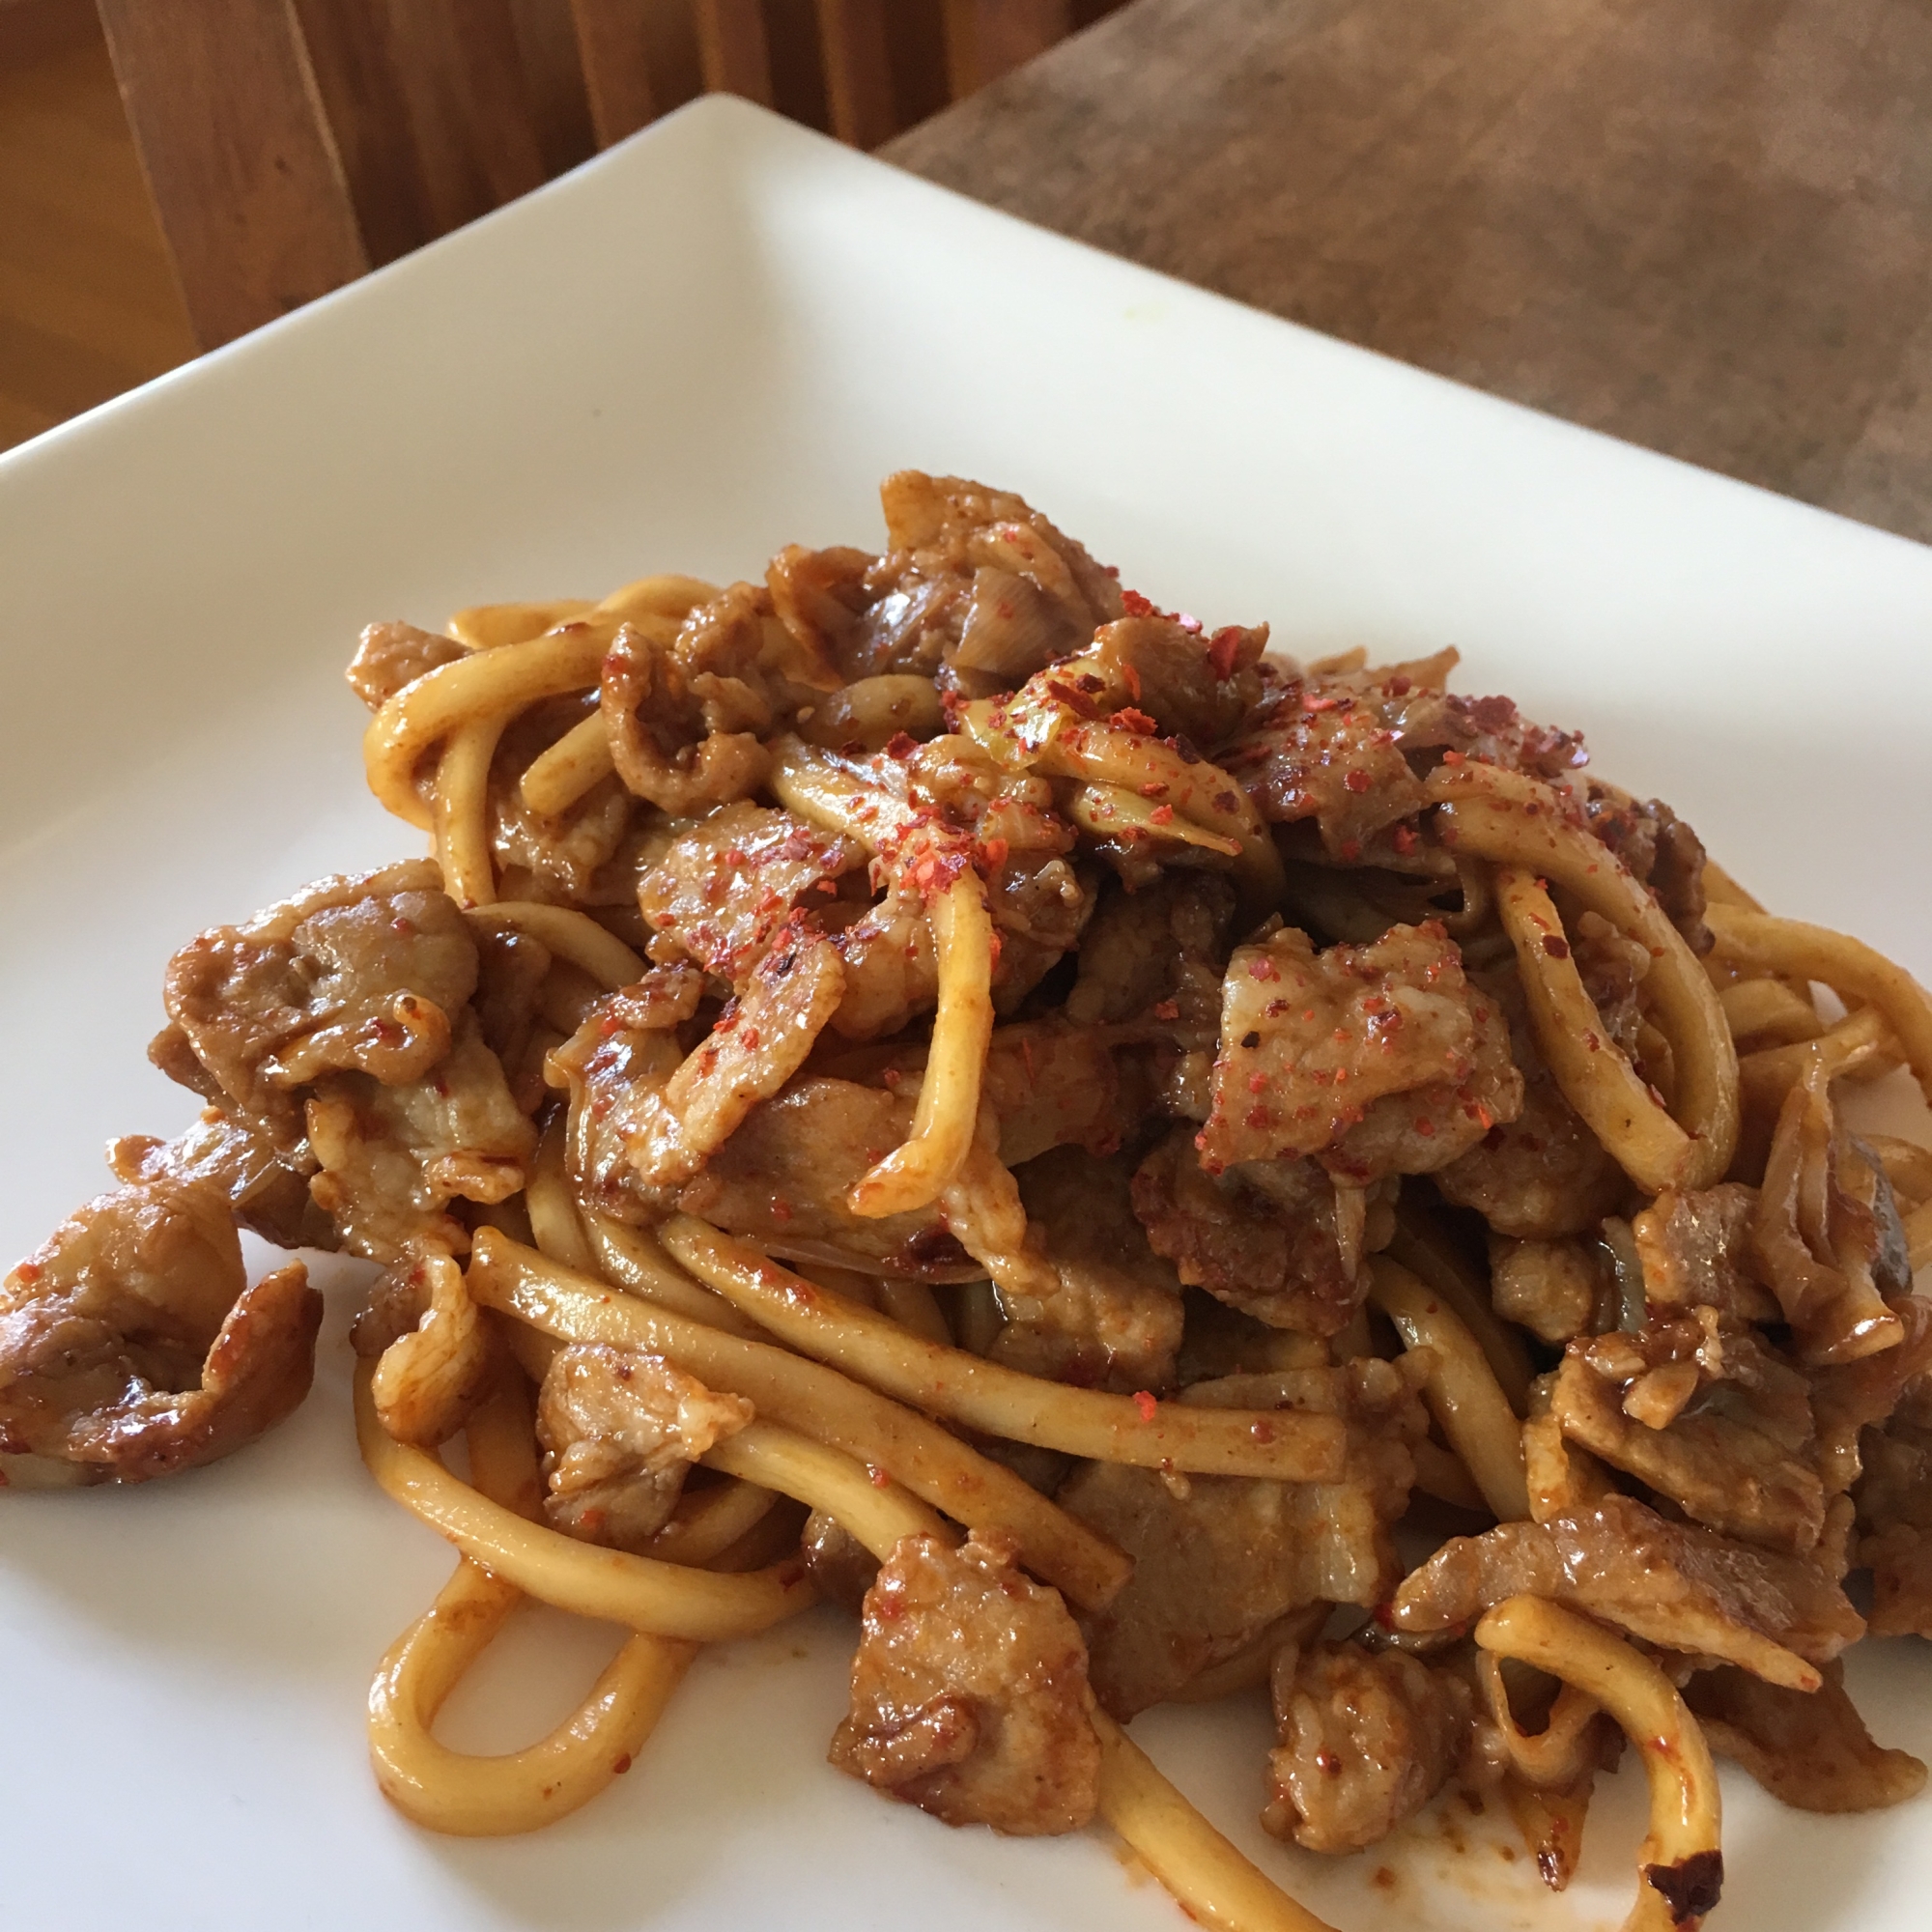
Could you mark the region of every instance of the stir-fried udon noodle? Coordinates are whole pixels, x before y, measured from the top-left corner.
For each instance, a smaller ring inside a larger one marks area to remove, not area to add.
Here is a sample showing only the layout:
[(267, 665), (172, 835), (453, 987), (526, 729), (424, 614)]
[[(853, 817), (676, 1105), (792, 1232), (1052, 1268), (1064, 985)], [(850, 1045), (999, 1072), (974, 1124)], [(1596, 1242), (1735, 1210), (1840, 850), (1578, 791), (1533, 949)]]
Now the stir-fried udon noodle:
[[(829, 1743), (833, 1765), (952, 1824), (1034, 1835), (1107, 1823), (1201, 1920), (1239, 1929), (1318, 1924), (1183, 1801), (1122, 1727), (1153, 1704), (1266, 1692), (1278, 1741), (1254, 1774), (1267, 1832), (1328, 1855), (1375, 1844), (1456, 1780), (1502, 1794), (1549, 1887), (1571, 1877), (1594, 1779), (1634, 1744), (1653, 1796), (1630, 1926), (1694, 1928), (1720, 1892), (1718, 1751), (1800, 1807), (1868, 1809), (1917, 1794), (1925, 1767), (1872, 1741), (1842, 1688), (1840, 1654), (1864, 1633), (1932, 1634), (1932, 1313), (1911, 1283), (1932, 1247), (1932, 1151), (1847, 1124), (1847, 1090), (1904, 1067), (1932, 1094), (1932, 1004), (1908, 975), (1856, 940), (1768, 913), (1715, 867), (1686, 822), (1588, 774), (1580, 740), (1446, 688), (1455, 652), (1395, 666), (1267, 656), (1266, 632), (1159, 611), (1015, 496), (908, 472), (885, 484), (887, 552), (783, 550), (756, 584), (649, 577), (604, 599), (469, 609), (442, 633), (372, 625), (348, 673), (370, 709), (369, 782), (434, 855), (320, 883), (174, 955), (153, 1060), (206, 1103), (185, 1134), (113, 1145), (118, 1189), (85, 1206), (8, 1277), (0, 1309), (0, 1450), (13, 1486), (144, 1481), (231, 1452), (289, 1413), (309, 1387), (321, 1304), (298, 1260), (247, 1284), (237, 1229), (379, 1264), (355, 1328), (359, 1448), (377, 1483), (461, 1551), (454, 1577), (377, 1670), (369, 1734), (382, 1789), (420, 1825), (460, 1834), (529, 1831), (590, 1800), (640, 1751), (698, 1647), (756, 1634), (826, 1598), (859, 1616), (849, 1711)], [(465, 1756), (434, 1736), (439, 1707), (525, 1596), (632, 1632), (580, 1707), (526, 1750)]]

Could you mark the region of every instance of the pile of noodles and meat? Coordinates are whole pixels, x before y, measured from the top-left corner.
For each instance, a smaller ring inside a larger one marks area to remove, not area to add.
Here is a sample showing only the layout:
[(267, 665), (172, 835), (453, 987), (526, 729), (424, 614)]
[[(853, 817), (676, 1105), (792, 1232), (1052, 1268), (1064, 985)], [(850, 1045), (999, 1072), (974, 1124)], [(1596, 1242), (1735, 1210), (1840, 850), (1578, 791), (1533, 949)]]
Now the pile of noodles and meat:
[[(321, 1303), (298, 1261), (247, 1286), (237, 1230), (381, 1265), (356, 1332), (390, 1433), (428, 1445), (457, 1431), (510, 1358), (497, 1320), (465, 1301), (461, 1264), (483, 1225), (544, 1243), (548, 1174), (584, 1224), (647, 1232), (691, 1216), (923, 1336), (1050, 1383), (1155, 1402), (1337, 1417), (1347, 1447), (1332, 1482), (1204, 1475), (976, 1441), (1132, 1562), (1112, 1602), (1076, 1612), (997, 1536), (907, 1538), (883, 1566), (821, 1512), (801, 1544), (820, 1591), (858, 1609), (864, 1629), (834, 1762), (952, 1822), (1065, 1832), (1094, 1812), (1094, 1719), (1266, 1686), (1279, 1736), (1257, 1779), (1268, 1831), (1323, 1853), (1373, 1845), (1455, 1778), (1506, 1790), (1549, 1884), (1568, 1879), (1591, 1785), (1623, 1740), (1595, 1703), (1470, 1642), (1487, 1610), (1526, 1593), (1581, 1612), (1659, 1662), (1714, 1744), (1792, 1804), (1828, 1811), (1889, 1804), (1918, 1790), (1925, 1768), (1873, 1743), (1842, 1689), (1839, 1655), (1864, 1633), (1932, 1634), (1932, 1308), (1913, 1293), (1932, 1156), (1847, 1124), (1845, 1089), (1910, 1057), (1874, 1012), (1854, 1038), (1818, 1012), (1806, 984), (1713, 941), (1719, 904), (1746, 906), (1680, 817), (1590, 777), (1580, 740), (1446, 687), (1456, 654), (1372, 668), (1359, 651), (1304, 668), (1266, 653), (1267, 632), (1158, 610), (1015, 496), (908, 472), (885, 484), (886, 552), (782, 550), (764, 576), (614, 627), (582, 688), (541, 693), (475, 740), (476, 832), (458, 897), (435, 743), (407, 774), (441, 856), (319, 883), (172, 958), (153, 1060), (204, 1104), (180, 1138), (116, 1143), (117, 1190), (84, 1207), (8, 1277), (0, 1306), (0, 1449), (14, 1484), (142, 1480), (221, 1456), (284, 1417), (308, 1388)], [(1556, 1050), (1539, 967), (1506, 928), (1494, 867), (1458, 838), (1448, 781), (1470, 772), (1590, 838), (1673, 935), (1660, 946), (1551, 883), (1547, 956), (1573, 968), (1641, 1104), (1682, 1115), (1685, 1045), (1656, 989), (1689, 960), (1737, 1065), (1734, 1149), (1634, 1179)], [(556, 1351), (534, 1395), (550, 1525), (595, 1544), (643, 1549), (707, 1480), (696, 1460), (750, 1421), (753, 1405), (648, 1355), (589, 1343)], [(517, 644), (383, 623), (365, 632), (349, 681), (385, 718), (444, 667)], [(1506, 1412), (1488, 1475), (1458, 1433), (1431, 1310), (1473, 1341)], [(635, 971), (616, 990), (529, 908), (585, 914)], [(567, 606), (528, 619), (561, 637), (604, 608)]]

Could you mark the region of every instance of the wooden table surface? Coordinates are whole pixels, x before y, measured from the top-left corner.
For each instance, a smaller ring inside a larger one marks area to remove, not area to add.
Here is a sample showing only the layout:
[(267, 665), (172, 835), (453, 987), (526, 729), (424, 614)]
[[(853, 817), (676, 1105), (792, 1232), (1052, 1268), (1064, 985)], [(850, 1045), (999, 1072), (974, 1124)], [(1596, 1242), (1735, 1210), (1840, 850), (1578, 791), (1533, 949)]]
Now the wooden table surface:
[(887, 146), (886, 158), (985, 202), (1192, 282), (1496, 393), (1921, 540), (1932, 540), (1932, 6), (1925, 0), (1135, 0), (1135, 4)]

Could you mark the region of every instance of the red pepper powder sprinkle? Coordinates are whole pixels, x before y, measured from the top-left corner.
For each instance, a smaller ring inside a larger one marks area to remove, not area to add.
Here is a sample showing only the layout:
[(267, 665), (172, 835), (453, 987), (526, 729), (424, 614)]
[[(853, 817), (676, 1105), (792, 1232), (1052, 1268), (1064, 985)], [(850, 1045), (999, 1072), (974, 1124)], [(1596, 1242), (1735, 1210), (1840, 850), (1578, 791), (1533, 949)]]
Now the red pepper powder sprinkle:
[(1109, 722), (1113, 726), (1137, 736), (1152, 736), (1157, 728), (1157, 722), (1145, 713), (1133, 708), (1125, 708), (1115, 711), (1111, 716)]
[(1542, 949), (1547, 955), (1560, 960), (1570, 957), (1571, 950), (1566, 938), (1552, 933), (1544, 935), (1541, 942)]
[(1134, 1392), (1131, 1399), (1143, 1422), (1151, 1423), (1155, 1420), (1158, 1410), (1157, 1399), (1149, 1391), (1144, 1389)]

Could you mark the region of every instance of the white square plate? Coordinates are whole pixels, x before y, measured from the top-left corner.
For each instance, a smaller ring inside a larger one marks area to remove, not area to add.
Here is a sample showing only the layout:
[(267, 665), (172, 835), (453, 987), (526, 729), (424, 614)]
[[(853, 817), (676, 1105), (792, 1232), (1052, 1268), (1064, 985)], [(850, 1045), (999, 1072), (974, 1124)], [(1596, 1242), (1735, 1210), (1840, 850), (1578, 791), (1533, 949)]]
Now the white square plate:
[[(0, 1257), (20, 1256), (104, 1179), (97, 1150), (113, 1133), (177, 1130), (191, 1105), (143, 1061), (171, 948), (308, 879), (419, 849), (363, 793), (357, 707), (339, 675), (359, 624), (494, 599), (602, 590), (651, 569), (751, 575), (781, 544), (877, 541), (876, 480), (900, 466), (973, 474), (1021, 491), (1148, 593), (1219, 622), (1265, 617), (1290, 651), (1465, 649), (1463, 688), (1511, 692), (1534, 717), (1586, 728), (1605, 773), (1678, 805), (1730, 867), (1781, 908), (1849, 927), (1931, 973), (1932, 553), (1464, 390), (1018, 225), (731, 101), (698, 103), (537, 195), (262, 333), (0, 459), (0, 618), (5, 1187)], [(1175, 1909), (1095, 1833), (1066, 1842), (1003, 1843), (884, 1803), (823, 1765), (850, 1639), (829, 1613), (702, 1662), (634, 1773), (551, 1833), (497, 1844), (432, 1839), (387, 1811), (366, 1771), (360, 1713), (372, 1664), (448, 1571), (444, 1547), (375, 1493), (354, 1456), (339, 1306), (311, 1401), (291, 1424), (231, 1463), (145, 1492), (9, 1497), (0, 1506), (0, 1818), (6, 1923), (35, 1932), (314, 1927), (429, 1932), (755, 1926), (1177, 1927)], [(1250, 1855), (1343, 1927), (1613, 1924), (1628, 1906), (1642, 1794), (1628, 1770), (1594, 1813), (1583, 1883), (1550, 1899), (1496, 1824), (1449, 1806), (1399, 1846), (1337, 1864), (1267, 1841), (1256, 1826), (1266, 1722), (1254, 1706), (1151, 1714), (1135, 1732)], [(1931, 1799), (1871, 1820), (1801, 1818), (1729, 1777), (1727, 1923), (1742, 1932), (1917, 1928), (1932, 1880)], [(592, 1674), (604, 1637), (539, 1615), (500, 1646), (499, 1694), (451, 1711), (451, 1741), (503, 1749), (546, 1726)], [(1882, 1739), (1932, 1754), (1932, 1659), (1896, 1645), (1853, 1672)]]

